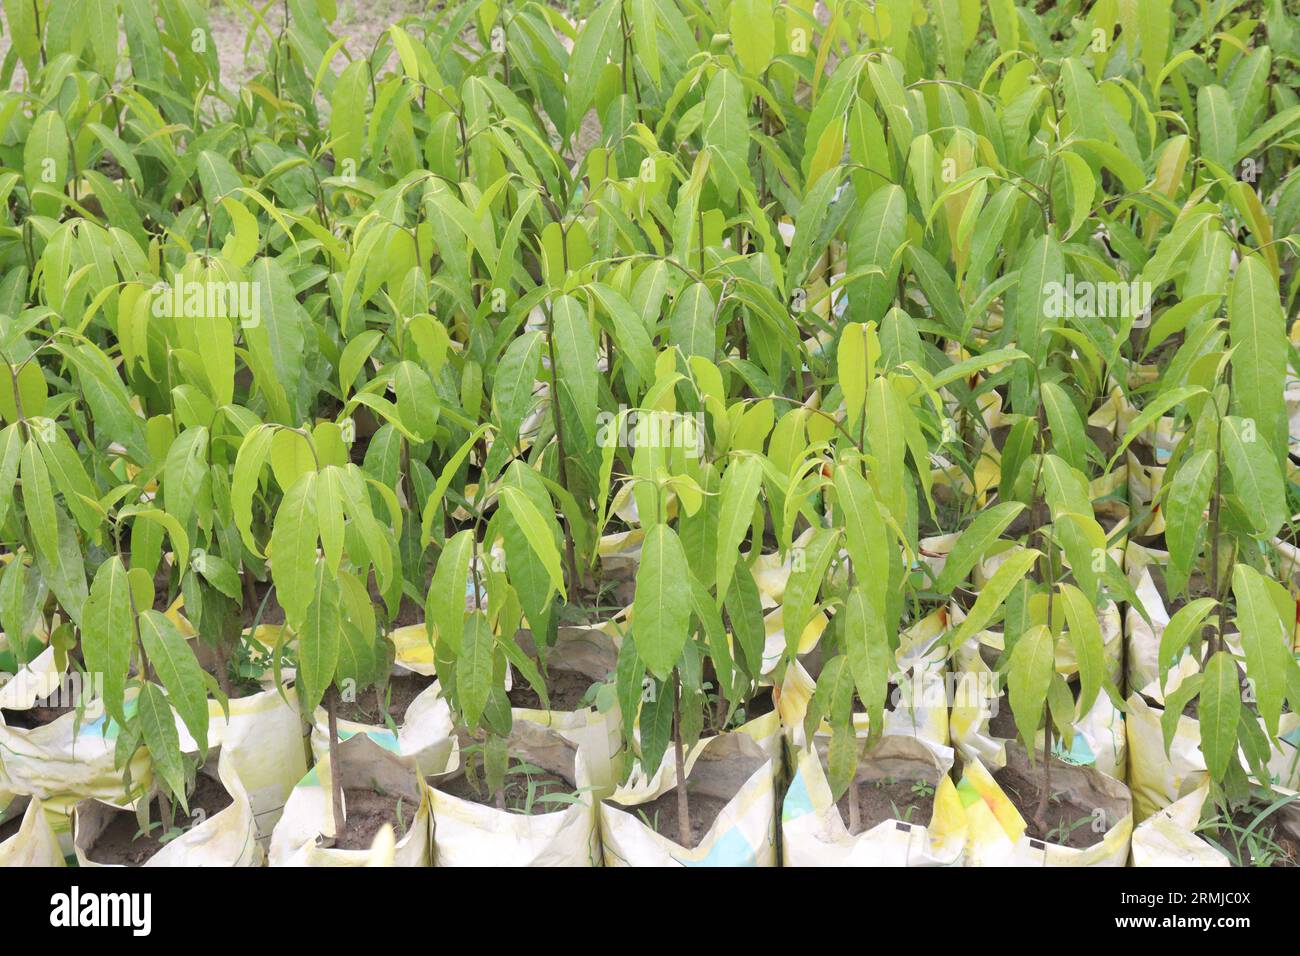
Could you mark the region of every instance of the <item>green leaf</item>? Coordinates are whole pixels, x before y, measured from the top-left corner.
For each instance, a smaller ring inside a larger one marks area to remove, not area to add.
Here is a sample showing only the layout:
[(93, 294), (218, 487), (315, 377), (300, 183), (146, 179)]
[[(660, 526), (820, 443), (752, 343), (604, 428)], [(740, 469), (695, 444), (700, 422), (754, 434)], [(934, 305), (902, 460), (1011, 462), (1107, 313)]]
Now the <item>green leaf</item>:
[(170, 706), (162, 691), (153, 683), (145, 682), (138, 697), (138, 712), (142, 737), (150, 755), (154, 772), (162, 778), (173, 797), (186, 807), (185, 774), (180, 751), (179, 736)]
[(869, 598), (866, 589), (860, 585), (850, 590), (846, 603), (843, 635), (849, 664), (858, 695), (869, 715), (869, 731), (873, 739), (883, 734), (883, 715), (889, 684), (895, 665), (888, 638), (884, 630), (884, 607)]
[(61, 113), (51, 109), (40, 113), (32, 124), (23, 149), (23, 167), (24, 179), (30, 193), (34, 193), (32, 201), (33, 211), (40, 215), (53, 216), (57, 214), (62, 202), (61, 197), (69, 175), (70, 157), (68, 130)]
[(202, 500), (201, 491), (204, 480), (207, 476), (208, 430), (200, 426), (185, 430), (173, 442), (169, 449), (164, 466), (163, 481), (166, 509), (181, 525), (188, 525), (196, 505)]
[(592, 11), (579, 33), (568, 62), (567, 79), (569, 128), (575, 129), (591, 102), (597, 87), (599, 73), (614, 50), (620, 38), (620, 22), (621, 0), (606, 0)]
[(1062, 387), (1052, 382), (1044, 382), (1041, 387), (1041, 395), (1051, 432), (1053, 450), (1069, 465), (1081, 472), (1087, 469), (1087, 449), (1089, 442), (1086, 436), (1083, 422), (1076, 407)]
[[(86, 669), (91, 673), (101, 675), (103, 699), (107, 713), (120, 724), (127, 723), (123, 708), (125, 683), (127, 678), (136, 630), (136, 619), (128, 573), (120, 557), (115, 555), (102, 564), (95, 575), (85, 607), (81, 644)], [(11, 567), (22, 567), (21, 563), (15, 562)]]
[(341, 627), (340, 594), (338, 583), (322, 564), (317, 564), (314, 569), (310, 599), (298, 631), (299, 654), (298, 681), (305, 713), (311, 713), (323, 698), (325, 691), (333, 680), (339, 659)]
[(278, 600), (285, 612), (285, 618), (291, 629), (300, 630), (316, 589), (317, 540), (318, 532), (315, 485), (317, 477), (314, 473), (303, 474), (285, 494), (277, 511), (271, 537), (271, 567)]
[(747, 157), (749, 141), (749, 123), (745, 93), (740, 79), (730, 70), (723, 68), (715, 72), (705, 92), (703, 138), (705, 148), (714, 152), (709, 168), (722, 195), (730, 200), (740, 188), (749, 188), (750, 180)]
[[(11, 489), (15, 488), (23, 450), (23, 439), (19, 424), (12, 424), (0, 431), (0, 488)], [(0, 495), (0, 526), (4, 525), (14, 498), (12, 494)]]
[(371, 80), (369, 62), (364, 59), (356, 59), (343, 70), (335, 84), (331, 102), (331, 115), (330, 136), (336, 161), (341, 166), (346, 160), (354, 163), (354, 172), (360, 162), (368, 111), (368, 94)]
[(874, 380), (876, 364), (880, 360), (881, 348), (874, 327), (870, 324), (851, 323), (844, 328), (836, 351), (837, 371), (845, 406), (845, 424), (850, 433), (858, 433), (859, 423), (864, 412), (868, 385)]
[(751, 679), (757, 679), (762, 670), (764, 645), (766, 636), (760, 593), (752, 574), (741, 556), (737, 556), (735, 569), (726, 598), (725, 607), (737, 648), (737, 663)]
[(1026, 507), (1021, 502), (1005, 501), (978, 513), (956, 541), (935, 584), (936, 590), (943, 594), (949, 594), (962, 582), (988, 549)]
[(1106, 676), (1106, 667), (1104, 643), (1095, 607), (1082, 591), (1069, 583), (1060, 583), (1059, 590), (1063, 599), (1069, 629), (1068, 638), (1075, 652), (1080, 683), (1077, 713), (1079, 720), (1087, 715), (1095, 702)]
[[(1063, 286), (1064, 274), (1064, 260), (1059, 242), (1051, 235), (1042, 235), (1025, 253), (1017, 289), (1015, 318), (1016, 344), (1027, 353), (1036, 365), (1042, 365), (1045, 352), (1045, 302), (1052, 289)], [(1018, 365), (1013, 367), (1012, 409), (1018, 413), (1032, 415), (1037, 409), (1031, 389), (1031, 371), (1028, 365)]]
[(847, 284), (850, 317), (855, 322), (880, 322), (893, 302), (897, 287), (898, 260), (895, 255), (904, 244), (906, 219), (906, 197), (903, 189), (896, 185), (888, 185), (870, 194), (855, 217), (855, 225), (848, 239), (848, 275), (860, 276)]
[(641, 704), (640, 733), (641, 764), (646, 773), (653, 774), (662, 763), (672, 736), (673, 714), (673, 700), (670, 688), (666, 683), (660, 683), (652, 696)]
[(1205, 527), (1204, 512), (1209, 502), (1214, 479), (1216, 459), (1213, 450), (1205, 449), (1194, 453), (1179, 466), (1164, 502), (1169, 562), (1166, 571), (1166, 582), (1171, 595), (1182, 593), (1198, 553), (1198, 544)]
[(775, 22), (771, 0), (732, 0), (729, 17), (729, 25), (732, 42), (741, 65), (745, 72), (752, 77), (760, 77), (770, 64), (775, 51)]
[(1168, 672), (1174, 665), (1193, 636), (1199, 634), (1202, 621), (1218, 603), (1214, 598), (1207, 597), (1194, 600), (1183, 606), (1171, 617), (1162, 634), (1159, 649), (1160, 687), (1164, 686)]
[(876, 608), (883, 614), (885, 597), (891, 577), (891, 566), (899, 562), (891, 548), (891, 538), (871, 486), (853, 466), (841, 465), (834, 469), (834, 482), (838, 505), (841, 512), (847, 548), (853, 563), (854, 573)]
[(525, 493), (515, 486), (502, 485), (498, 492), (506, 508), (525, 536), (534, 553), (542, 563), (549, 575), (552, 588), (563, 596), (566, 592), (559, 550), (551, 532), (537, 508)]
[(258, 425), (246, 433), (237, 454), (231, 485), (231, 503), (234, 520), (246, 547), (259, 557), (263, 553), (258, 550), (252, 531), (252, 509), (253, 499), (258, 489), (260, 474), (270, 452), (274, 436), (274, 430), (263, 425)]
[(1236, 663), (1227, 651), (1219, 651), (1211, 657), (1205, 668), (1203, 684), (1200, 692), (1198, 712), (1201, 734), (1201, 747), (1209, 774), (1214, 781), (1222, 781), (1236, 753), (1238, 719), (1242, 704)]
[(1041, 553), (1034, 549), (1027, 549), (1008, 556), (1000, 565), (981, 591), (965, 620), (947, 638), (948, 645), (955, 647), (959, 646), (972, 636), (985, 629), (1015, 586), (1022, 581)]
[(1071, 220), (1063, 236), (1067, 238), (1076, 233), (1087, 220), (1091, 211), (1096, 188), (1096, 182), (1091, 169), (1084, 159), (1073, 151), (1063, 150), (1060, 155), (1065, 168), (1070, 186), (1071, 208)]
[(1107, 467), (1108, 471), (1112, 470), (1128, 445), (1142, 434), (1171, 409), (1197, 395), (1206, 393), (1204, 389), (1194, 386), (1183, 386), (1162, 394), (1144, 407), (1140, 413), (1133, 419), (1126, 430), (1123, 438), (1112, 455)]
[(635, 594), (632, 611), (632, 632), (639, 656), (651, 673), (666, 681), (679, 659), (687, 639), (691, 605), (690, 593), (685, 585), (690, 570), (678, 534), (661, 522), (648, 530), (643, 544), (641, 562), (637, 572)]
[(437, 641), (446, 643), (455, 654), (460, 652), (466, 612), (466, 590), (474, 544), (474, 533), (472, 529), (464, 529), (448, 540), (440, 556), (429, 590), (426, 605), (426, 622), (429, 627), (437, 626)]
[(1207, 158), (1228, 170), (1232, 169), (1237, 147), (1237, 128), (1236, 119), (1226, 89), (1216, 84), (1200, 87), (1197, 96), (1197, 126), (1202, 150)]
[(1036, 735), (1054, 673), (1055, 647), (1054, 637), (1049, 627), (1038, 625), (1029, 629), (1016, 643), (1012, 650), (1008, 676), (1009, 700), (1017, 728), (1027, 750), (1032, 754), (1034, 750)]
[(1291, 661), (1290, 639), (1291, 623), (1281, 619), (1269, 597), (1267, 579), (1256, 570), (1244, 564), (1237, 564), (1233, 570), (1232, 587), (1237, 607), (1237, 620), (1246, 661), (1246, 677), (1253, 687), (1256, 706), (1269, 734), (1276, 738), (1285, 693), (1287, 668)]
[(468, 619), (464, 632), (462, 648), (457, 660), (456, 677), (459, 699), (468, 727), (477, 728), (492, 689), (493, 675), (493, 654), (495, 643), (486, 615), (480, 611), (475, 611)]
[(208, 711), (206, 685), (204, 673), (188, 643), (171, 620), (159, 612), (149, 609), (140, 613), (138, 620), (140, 636), (145, 655), (167, 692), (170, 702), (199, 746), (201, 755), (207, 756)]
[(541, 362), (545, 341), (541, 332), (533, 329), (512, 340), (498, 366), (494, 382), (493, 399), (499, 417), (503, 440), (513, 444), (517, 438), (519, 428), (534, 402), (534, 388)]
[(715, 558), (716, 590), (720, 604), (728, 591), (732, 573), (736, 565), (736, 556), (754, 517), (754, 510), (762, 480), (762, 468), (759, 459), (745, 455), (730, 460), (722, 479), (717, 534), (717, 549)]
[(1286, 432), (1284, 390), (1287, 350), (1286, 329), (1276, 280), (1259, 256), (1246, 256), (1238, 267), (1231, 284), (1228, 303), (1229, 333), (1233, 348), (1232, 363), (1232, 389), (1233, 411), (1242, 417), (1254, 419), (1259, 436), (1268, 451), (1280, 461), (1286, 450)]
[(58, 557), (58, 531), (53, 494), (46, 465), (35, 442), (28, 442), (23, 448), (21, 454), (21, 472), (24, 510), (34, 538), (34, 544), (39, 552), (51, 557)]
[(838, 530), (817, 528), (800, 557), (792, 548), (791, 558), (795, 566), (789, 577), (784, 596), (782, 616), (787, 658), (791, 660), (795, 657), (802, 635), (812, 617), (818, 594), (826, 578), (826, 572), (838, 546), (840, 534)]
[(1256, 423), (1234, 416), (1226, 416), (1222, 421), (1222, 452), (1232, 478), (1234, 489), (1253, 525), (1255, 534), (1261, 538), (1272, 538), (1287, 518), (1286, 502), (1281, 471), (1272, 447), (1266, 444), (1262, 429), (1257, 429)]

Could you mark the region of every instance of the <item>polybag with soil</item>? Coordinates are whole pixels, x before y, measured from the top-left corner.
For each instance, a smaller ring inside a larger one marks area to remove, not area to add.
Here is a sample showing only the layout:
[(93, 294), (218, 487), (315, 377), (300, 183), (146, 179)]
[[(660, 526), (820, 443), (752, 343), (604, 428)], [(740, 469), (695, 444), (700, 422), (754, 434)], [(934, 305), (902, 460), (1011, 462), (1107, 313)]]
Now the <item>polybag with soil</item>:
[(150, 832), (142, 833), (136, 809), (125, 809), (92, 799), (78, 803), (71, 814), (74, 853), (80, 867), (123, 866), (203, 866), (226, 867), (261, 866), (264, 860), (264, 850), (258, 842), (254, 811), (231, 754), (211, 750), (208, 762), (197, 772), (194, 791), (189, 795), (189, 817), (185, 816), (178, 802), (171, 801), (177, 822), (185, 821), (178, 834), (164, 833), (158, 798), (153, 799), (150, 809)]
[(731, 732), (698, 741), (684, 760), (690, 804), (692, 845), (678, 843), (677, 776), (674, 756), (670, 749), (654, 774), (648, 777), (638, 763), (628, 781), (600, 804), (600, 832), (606, 866), (776, 866), (776, 762), (747, 733)]
[(1093, 768), (1071, 766), (1053, 758), (1050, 780), (1052, 794), (1047, 813), (1050, 832), (1034, 837), (1024, 814), (1034, 814), (1041, 790), (1042, 760), (1038, 757), (1032, 767), (1024, 747), (1017, 743), (1006, 747), (1007, 763), (995, 777), (977, 758), (966, 762), (957, 789), (967, 817), (966, 866), (1125, 866), (1133, 827), (1132, 800), (1125, 785)]
[[(433, 822), (433, 865), (438, 866), (591, 866), (599, 864), (600, 851), (592, 786), (584, 752), (564, 736), (530, 721), (518, 721), (505, 741), (513, 770), (505, 808), (498, 807), (481, 777), (470, 776), (476, 763), (466, 759), (456, 769), (430, 779)], [(462, 740), (462, 751), (467, 749), (469, 741)]]
[[(618, 645), (609, 634), (594, 628), (561, 627), (558, 633), (556, 644), (545, 651), (550, 709), (545, 708), (535, 691), (516, 674), (507, 695), (511, 699), (513, 722), (528, 722), (559, 734), (583, 752), (590, 784), (600, 792), (611, 792), (616, 782), (614, 760), (622, 742), (622, 719), (617, 704), (603, 712), (594, 704), (581, 707), (582, 699), (592, 684), (609, 680), (617, 665)], [(521, 647), (530, 656), (534, 651), (531, 633), (524, 631), (517, 636)]]
[(345, 821), (340, 834), (334, 818), (331, 792), (332, 770), (328, 753), (295, 786), (272, 836), (269, 855), (270, 866), (328, 866), (347, 867), (374, 866), (422, 867), (430, 865), (431, 819), (428, 788), (421, 776), (401, 757), (362, 733), (340, 742), (338, 750), (341, 763)]
[(40, 799), (23, 796), (11, 800), (0, 814), (0, 867), (23, 867), (27, 866), (62, 867), (66, 865), (63, 853)]
[[(783, 803), (781, 821), (784, 866), (960, 866), (966, 840), (966, 818), (949, 772), (953, 763), (953, 750), (916, 739), (886, 734), (861, 761), (849, 790), (836, 804), (825, 773), (829, 738), (818, 733), (813, 747), (802, 750)], [(856, 812), (849, 801), (859, 803)], [(866, 739), (865, 728), (858, 737)]]

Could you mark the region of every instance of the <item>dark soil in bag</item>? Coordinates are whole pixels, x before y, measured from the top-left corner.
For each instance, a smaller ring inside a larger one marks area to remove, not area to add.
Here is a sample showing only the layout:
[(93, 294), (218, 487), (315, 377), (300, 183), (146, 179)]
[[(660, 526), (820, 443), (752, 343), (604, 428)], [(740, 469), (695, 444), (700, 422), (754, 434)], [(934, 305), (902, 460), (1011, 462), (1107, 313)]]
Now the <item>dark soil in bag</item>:
[(560, 712), (577, 710), (583, 707), (583, 699), (589, 689), (595, 682), (588, 676), (578, 672), (553, 667), (544, 675), (549, 699), (549, 708), (545, 707), (540, 697), (519, 671), (512, 666), (512, 680), (511, 689), (507, 694), (512, 707), (539, 710), (547, 709)]
[[(165, 835), (163, 817), (159, 801), (155, 796), (150, 806), (150, 830), (147, 835), (141, 834), (138, 818), (133, 811), (124, 810), (117, 813), (86, 852), (88, 858), (97, 863), (112, 865), (138, 866), (144, 864), (167, 844), (161, 839)], [(188, 800), (190, 813), (188, 818), (177, 802), (173, 806), (176, 825), (183, 830), (207, 820), (233, 803), (233, 799), (219, 780), (200, 772), (197, 776), (195, 789)]]

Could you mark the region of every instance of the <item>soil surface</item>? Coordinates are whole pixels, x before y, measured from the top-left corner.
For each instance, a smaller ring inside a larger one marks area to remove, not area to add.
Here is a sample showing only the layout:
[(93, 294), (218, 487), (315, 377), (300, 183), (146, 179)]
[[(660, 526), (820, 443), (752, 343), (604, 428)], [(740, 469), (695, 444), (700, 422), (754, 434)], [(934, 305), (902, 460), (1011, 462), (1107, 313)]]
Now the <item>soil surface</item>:
[[(563, 777), (530, 765), (526, 774), (515, 760), (507, 774), (504, 789), (504, 806), (508, 811), (532, 815), (561, 811), (569, 806), (569, 802), (541, 799), (550, 796), (574, 794), (574, 785)], [(471, 777), (467, 774), (462, 774), (436, 786), (440, 791), (465, 800), (487, 806), (498, 806), (495, 796), (487, 791), (485, 782), (481, 776)]]
[[(630, 812), (660, 835), (674, 842), (679, 841), (677, 792), (675, 788), (652, 801), (624, 809)], [(720, 813), (729, 801), (716, 797), (699, 794), (689, 794), (690, 838), (687, 848), (697, 847), (713, 825)]]
[(1067, 794), (1055, 793), (1049, 801), (1045, 816), (1047, 831), (1041, 832), (1034, 819), (1041, 793), (1041, 760), (1037, 772), (1027, 776), (1012, 768), (1005, 768), (994, 773), (994, 778), (1016, 807), (1026, 822), (1026, 835), (1047, 842), (1079, 849), (1087, 848), (1101, 842), (1105, 834), (1096, 832), (1093, 826), (1095, 808), (1073, 801)]
[[(401, 725), (413, 700), (434, 682), (434, 678), (415, 674), (391, 675), (386, 686), (371, 688), (359, 693), (355, 701), (342, 703), (338, 710), (338, 718), (360, 723), (384, 725), (384, 709), (396, 725)], [(381, 709), (380, 700), (386, 705)]]
[(33, 707), (25, 710), (16, 710), (4, 709), (0, 711), (6, 725), (13, 728), (32, 729), (46, 725), (60, 717), (76, 709), (72, 706), (63, 706), (51, 705), (51, 700), (75, 700), (78, 689), (69, 678), (65, 676), (61, 688), (44, 698), (38, 699)]
[(1018, 739), (1018, 731), (1016, 727), (1013, 713), (1006, 695), (1002, 695), (998, 703), (998, 712), (989, 720), (988, 731), (990, 736), (999, 739)]
[[(213, 2), (209, 11), (210, 29), (220, 57), (222, 83), (232, 86), (239, 86), (251, 79), (265, 63), (269, 41), (265, 30), (259, 30), (255, 35), (251, 48), (245, 56), (244, 48), (249, 19), (246, 14), (233, 12), (223, 4)], [(348, 37), (347, 47), (356, 57), (363, 57), (371, 50), (380, 34), (403, 17), (421, 12), (425, 5), (415, 0), (373, 0), (365, 3), (345, 0), (338, 4), (339, 16), (330, 27), (336, 35)], [(271, 29), (278, 32), (284, 23), (283, 7), (277, 4), (265, 11), (265, 20)], [(346, 66), (347, 60), (341, 52), (335, 56), (332, 65), (336, 72)]]
[[(898, 780), (887, 782), (881, 781), (854, 782), (836, 804), (842, 820), (853, 835), (869, 830), (884, 821), (892, 819), (916, 825), (927, 826), (933, 814), (934, 786), (928, 783), (923, 789), (915, 786), (925, 781)], [(857, 798), (859, 821), (857, 828), (850, 826), (850, 798)]]
[(761, 689), (745, 703), (744, 709), (746, 722), (768, 714), (775, 709), (771, 687), (766, 687)]
[[(581, 673), (552, 667), (545, 675), (550, 707), (550, 711), (571, 711), (580, 709), (585, 694), (595, 681)], [(518, 670), (512, 667), (512, 688), (507, 695), (513, 707), (540, 710), (544, 708), (540, 697)]]
[[(150, 807), (151, 829), (149, 835), (139, 835), (139, 822), (133, 811), (122, 811), (117, 814), (87, 851), (88, 858), (97, 863), (114, 865), (137, 866), (142, 865), (166, 845), (159, 839), (163, 834), (162, 812), (156, 797)], [(190, 817), (185, 817), (178, 804), (174, 807), (177, 827), (186, 828), (192, 821), (196, 823), (208, 820), (216, 813), (232, 804), (233, 800), (222, 784), (216, 779), (201, 773), (197, 777), (195, 790), (189, 799)], [(202, 821), (198, 819), (200, 808), (203, 812)]]
[[(272, 585), (268, 582), (255, 582), (253, 589), (255, 593), (256, 603), (245, 602), (241, 610), (241, 622), (243, 627), (251, 628), (255, 621), (260, 625), (282, 625), (285, 621), (283, 609), (273, 592), (267, 598), (267, 592), (272, 590)], [(261, 618), (257, 618), (259, 609), (261, 609)]]
[(16, 835), (21, 827), (24, 814), (20, 813), (9, 820), (0, 825), (0, 844)]
[(43, 706), (35, 706), (26, 710), (0, 710), (6, 725), (12, 728), (25, 729), (34, 729), (48, 724), (75, 709), (71, 707)]
[(367, 787), (344, 788), (345, 823), (342, 834), (335, 841), (333, 848), (347, 850), (368, 850), (372, 845), (375, 837), (385, 823), (392, 824), (396, 840), (401, 841), (419, 807), (400, 794), (382, 793)]

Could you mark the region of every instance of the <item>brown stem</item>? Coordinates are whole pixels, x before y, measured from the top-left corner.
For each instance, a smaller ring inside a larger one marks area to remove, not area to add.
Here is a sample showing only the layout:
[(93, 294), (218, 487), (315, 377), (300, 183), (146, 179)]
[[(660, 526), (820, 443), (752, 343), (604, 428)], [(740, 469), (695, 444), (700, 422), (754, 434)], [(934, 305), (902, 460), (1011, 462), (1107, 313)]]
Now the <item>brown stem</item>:
[(1222, 599), (1219, 586), (1220, 568), (1219, 537), (1221, 514), (1222, 486), (1222, 473), (1221, 440), (1222, 419), (1220, 419), (1216, 432), (1214, 489), (1210, 512), (1211, 561), (1210, 576), (1211, 592), (1215, 599), (1220, 602), (1218, 612), (1218, 631), (1210, 635), (1206, 645), (1203, 667), (1220, 648), (1221, 639), (1226, 630), (1226, 604)]
[(228, 698), (232, 697), (233, 687), (229, 678), (230, 643), (225, 637), (219, 637), (215, 648), (216, 658), (215, 666), (216, 666), (218, 684), (223, 694)]
[(255, 582), (250, 568), (246, 567), (242, 570), (241, 579), (245, 609), (247, 613), (255, 614), (259, 603), (256, 593)]
[(160, 811), (161, 833), (167, 833), (173, 828), (175, 820), (175, 812), (173, 804), (165, 792), (159, 791), (157, 797)]
[(1034, 816), (1034, 822), (1038, 829), (1040, 837), (1046, 837), (1048, 830), (1046, 816), (1051, 794), (1051, 779), (1050, 775), (1051, 763), (1052, 733), (1051, 719), (1049, 715), (1045, 727), (1043, 753), (1043, 780), (1039, 803)]
[(332, 687), (326, 691), (325, 700), (328, 722), (328, 752), (331, 770), (331, 792), (334, 822), (334, 835), (329, 842), (331, 846), (343, 833), (345, 819), (343, 807), (342, 760), (339, 745), (337, 718), (338, 691)]
[(674, 755), (677, 784), (678, 842), (684, 847), (691, 847), (691, 829), (685, 765), (682, 737), (680, 699), (680, 675), (675, 671), (673, 677), (673, 700), (674, 714), (673, 733)]
[[(559, 404), (558, 372), (554, 342), (552, 309), (549, 305), (546, 310), (546, 336), (550, 367), (550, 401), (559, 457), (559, 470), (562, 486), (569, 487), (568, 471), (561, 410)], [(565, 540), (565, 558), (571, 587), (576, 589), (578, 585), (577, 568), (573, 537), (568, 515), (562, 515)], [(565, 256), (567, 268), (567, 236), (562, 236), (562, 241), (565, 245)]]

